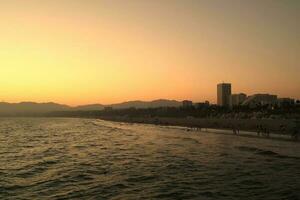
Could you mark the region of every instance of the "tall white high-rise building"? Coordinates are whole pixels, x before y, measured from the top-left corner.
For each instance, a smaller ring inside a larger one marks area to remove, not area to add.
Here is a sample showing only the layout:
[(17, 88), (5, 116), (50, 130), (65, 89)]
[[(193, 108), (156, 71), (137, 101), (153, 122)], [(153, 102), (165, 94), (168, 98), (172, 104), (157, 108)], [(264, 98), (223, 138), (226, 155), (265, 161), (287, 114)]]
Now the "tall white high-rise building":
[(217, 85), (217, 104), (220, 106), (229, 106), (230, 104), (229, 100), (231, 93), (231, 84), (229, 83), (221, 83)]

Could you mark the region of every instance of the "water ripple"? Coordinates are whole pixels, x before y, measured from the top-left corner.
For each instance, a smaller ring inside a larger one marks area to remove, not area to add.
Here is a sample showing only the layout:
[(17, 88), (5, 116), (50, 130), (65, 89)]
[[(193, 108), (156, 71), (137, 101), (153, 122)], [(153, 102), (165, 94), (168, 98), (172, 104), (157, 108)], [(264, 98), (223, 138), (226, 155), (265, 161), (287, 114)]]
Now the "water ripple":
[(200, 134), (196, 131), (187, 133), (183, 128), (109, 122), (92, 119), (77, 119), (12, 118), (0, 120), (0, 199), (225, 199), (299, 199), (300, 161), (299, 143), (281, 141), (263, 140), (256, 138), (247, 138), (216, 134)]

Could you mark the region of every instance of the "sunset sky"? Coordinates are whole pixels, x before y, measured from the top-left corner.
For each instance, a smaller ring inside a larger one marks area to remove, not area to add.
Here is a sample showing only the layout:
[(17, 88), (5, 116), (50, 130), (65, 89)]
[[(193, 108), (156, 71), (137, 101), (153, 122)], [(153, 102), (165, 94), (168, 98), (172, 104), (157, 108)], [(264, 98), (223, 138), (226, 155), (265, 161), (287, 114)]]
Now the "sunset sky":
[(242, 92), (249, 94), (260, 93), (270, 93), (285, 97), (300, 98), (300, 0), (147, 0), (38, 0), (0, 0), (0, 101), (15, 102), (26, 101), (47, 102), (52, 101), (72, 105), (99, 103), (107, 104), (131, 100), (150, 100), (162, 98), (179, 100), (188, 99), (195, 101), (216, 101), (216, 84), (223, 81), (233, 83), (233, 93)]

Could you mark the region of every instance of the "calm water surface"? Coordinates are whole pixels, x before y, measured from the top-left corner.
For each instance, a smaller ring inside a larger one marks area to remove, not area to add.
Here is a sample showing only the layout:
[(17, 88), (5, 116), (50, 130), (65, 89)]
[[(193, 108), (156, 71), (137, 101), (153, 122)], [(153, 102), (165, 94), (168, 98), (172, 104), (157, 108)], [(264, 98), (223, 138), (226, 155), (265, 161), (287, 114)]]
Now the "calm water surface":
[(23, 118), (13, 119), (0, 119), (0, 199), (167, 199), (292, 199), (300, 199), (300, 147), (299, 143), (208, 133), (197, 131), (188, 132), (181, 128), (162, 127), (149, 125), (126, 124), (90, 119), (64, 119)]

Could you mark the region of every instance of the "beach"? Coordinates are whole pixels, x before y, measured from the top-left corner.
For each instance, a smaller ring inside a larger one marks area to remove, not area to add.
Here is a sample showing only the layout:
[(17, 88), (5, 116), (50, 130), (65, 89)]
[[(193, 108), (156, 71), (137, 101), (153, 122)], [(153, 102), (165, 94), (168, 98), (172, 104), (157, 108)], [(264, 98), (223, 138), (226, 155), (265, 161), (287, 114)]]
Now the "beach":
[[(295, 128), (299, 122), (299, 121), (288, 119), (229, 119), (207, 118), (195, 118), (191, 117), (183, 118), (176, 118), (154, 117), (139, 117), (117, 116), (101, 116), (101, 119), (105, 120), (121, 122), (134, 123), (139, 123), (160, 125), (173, 126), (180, 126), (189, 128), (202, 129), (215, 129), (220, 130), (227, 133), (238, 134), (243, 133), (247, 135), (254, 135), (262, 137), (269, 137), (295, 140), (294, 136)], [(299, 129), (298, 132), (299, 135)]]

